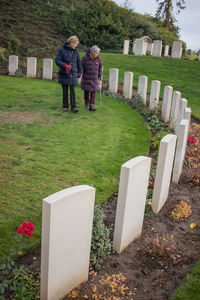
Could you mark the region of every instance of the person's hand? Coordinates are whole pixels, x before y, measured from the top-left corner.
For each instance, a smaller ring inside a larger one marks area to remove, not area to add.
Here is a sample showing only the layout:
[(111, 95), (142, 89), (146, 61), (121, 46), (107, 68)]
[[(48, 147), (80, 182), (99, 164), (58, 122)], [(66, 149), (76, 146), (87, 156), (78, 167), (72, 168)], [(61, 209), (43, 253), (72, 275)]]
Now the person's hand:
[(82, 75), (82, 73), (78, 73), (78, 77), (79, 79)]
[(66, 70), (66, 71), (70, 71), (72, 69), (70, 65), (66, 64), (64, 66)]

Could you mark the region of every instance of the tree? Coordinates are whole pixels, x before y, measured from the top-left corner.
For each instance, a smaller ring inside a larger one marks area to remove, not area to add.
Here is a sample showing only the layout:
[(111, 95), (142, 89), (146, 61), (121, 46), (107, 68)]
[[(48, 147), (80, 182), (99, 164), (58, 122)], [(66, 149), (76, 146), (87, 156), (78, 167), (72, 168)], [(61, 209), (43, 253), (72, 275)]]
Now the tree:
[[(173, 27), (174, 23), (176, 20), (173, 13), (173, 8), (174, 10), (173, 4), (173, 0), (167, 0), (159, 1), (161, 0), (156, 0), (158, 3), (158, 7), (156, 13), (156, 18), (161, 17), (162, 20), (164, 20), (164, 26), (169, 29), (170, 29)], [(177, 14), (179, 14), (181, 10), (185, 8), (185, 0), (174, 0), (176, 4), (177, 10)]]

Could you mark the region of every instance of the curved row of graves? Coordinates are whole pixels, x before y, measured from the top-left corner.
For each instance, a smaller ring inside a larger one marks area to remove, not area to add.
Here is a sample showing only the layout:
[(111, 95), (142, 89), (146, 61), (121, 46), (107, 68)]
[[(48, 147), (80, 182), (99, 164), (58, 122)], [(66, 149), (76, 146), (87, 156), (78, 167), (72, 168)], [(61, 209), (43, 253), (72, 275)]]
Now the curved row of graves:
[[(156, 40), (150, 43), (145, 42), (143, 38), (141, 38), (134, 41), (133, 40), (133, 45), (132, 52), (133, 52), (135, 56), (142, 56), (148, 54), (154, 57), (161, 57), (162, 53), (162, 41), (160, 40)], [(182, 42), (178, 41), (174, 41), (172, 46), (171, 57), (174, 58), (180, 59), (182, 55)], [(130, 40), (124, 40), (123, 49), (123, 54), (127, 55), (129, 52)], [(170, 49), (169, 45), (165, 45), (164, 53), (164, 57), (170, 56), (169, 55), (169, 49)]]
[[(89, 264), (95, 196), (95, 188), (87, 185), (80, 185), (82, 186), (71, 187), (51, 195), (43, 200), (42, 217), (42, 239), (41, 262), (41, 300), (56, 300), (62, 298), (67, 292), (88, 279)], [(152, 201), (152, 210), (157, 214), (165, 203), (168, 197), (170, 182), (178, 183), (182, 170), (185, 154), (190, 120), (191, 116), (191, 110), (187, 105), (187, 100), (181, 97), (181, 93), (173, 90), (172, 86), (165, 86), (164, 91), (161, 110), (161, 117), (163, 121), (170, 124), (170, 127), (174, 128), (175, 133), (166, 135), (161, 141), (160, 144)], [(151, 163), (151, 157), (138, 156), (124, 163), (121, 167), (113, 243), (113, 248), (116, 252), (120, 253), (132, 242), (142, 234), (144, 214)], [(149, 105), (149, 109), (154, 109), (159, 104), (161, 82), (157, 80), (152, 80), (151, 87)], [(134, 73), (125, 71), (124, 75), (123, 94), (125, 98), (132, 98), (133, 84)], [(119, 70), (112, 67), (109, 71), (109, 89), (110, 93), (114, 94), (118, 92), (118, 82)], [(147, 96), (148, 77), (140, 75), (138, 85), (138, 95), (140, 93), (145, 105)], [(44, 60), (44, 65), (52, 68), (52, 64), (48, 60)], [(27, 63), (27, 71), (29, 66)]]

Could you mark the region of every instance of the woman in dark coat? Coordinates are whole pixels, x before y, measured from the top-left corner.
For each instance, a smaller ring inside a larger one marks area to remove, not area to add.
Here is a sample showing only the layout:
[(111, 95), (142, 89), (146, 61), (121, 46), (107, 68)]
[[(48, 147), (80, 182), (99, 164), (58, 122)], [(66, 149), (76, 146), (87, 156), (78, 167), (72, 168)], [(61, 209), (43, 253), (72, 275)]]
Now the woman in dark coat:
[(91, 110), (91, 111), (95, 111), (96, 109), (94, 105), (95, 103), (95, 92), (98, 91), (99, 87), (99, 80), (101, 80), (102, 76), (102, 61), (100, 56), (99, 55), (100, 50), (97, 46), (93, 46), (92, 48), (86, 50), (86, 54), (82, 59), (81, 63), (82, 63), (83, 70), (83, 74), (81, 83), (81, 87), (84, 91), (85, 108)]
[(58, 75), (58, 82), (62, 85), (63, 93), (63, 111), (68, 111), (69, 104), (68, 101), (68, 86), (70, 86), (70, 99), (71, 111), (74, 112), (78, 112), (78, 110), (76, 106), (75, 93), (75, 86), (78, 81), (77, 77), (78, 79), (82, 74), (82, 68), (80, 59), (79, 54), (77, 48), (79, 41), (77, 37), (75, 36), (71, 36), (63, 46), (64, 47), (60, 48), (58, 53), (55, 59), (56, 64), (60, 67)]

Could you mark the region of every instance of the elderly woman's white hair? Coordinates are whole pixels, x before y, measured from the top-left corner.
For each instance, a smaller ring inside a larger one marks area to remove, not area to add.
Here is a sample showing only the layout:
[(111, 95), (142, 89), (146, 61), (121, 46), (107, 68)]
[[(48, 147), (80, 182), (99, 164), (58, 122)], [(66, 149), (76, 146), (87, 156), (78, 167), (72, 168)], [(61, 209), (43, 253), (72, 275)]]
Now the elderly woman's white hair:
[(92, 46), (90, 50), (91, 53), (99, 52), (98, 53), (100, 52), (100, 48), (99, 47), (95, 45), (96, 46)]

